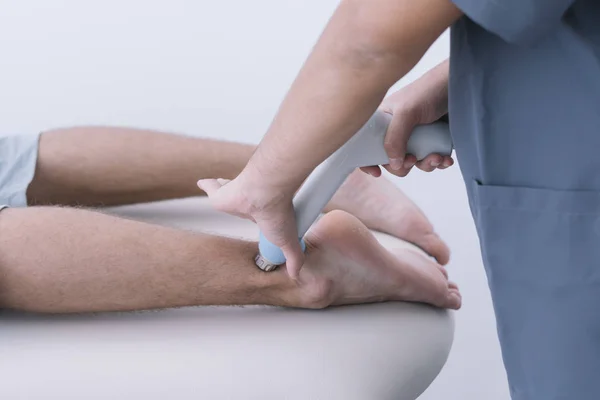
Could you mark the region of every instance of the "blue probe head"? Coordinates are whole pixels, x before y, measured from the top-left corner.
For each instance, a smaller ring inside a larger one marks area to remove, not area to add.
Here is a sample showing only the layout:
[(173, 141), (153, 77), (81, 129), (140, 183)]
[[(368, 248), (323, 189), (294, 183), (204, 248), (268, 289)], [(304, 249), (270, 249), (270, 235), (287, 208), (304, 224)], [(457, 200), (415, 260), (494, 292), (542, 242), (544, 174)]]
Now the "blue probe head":
[[(260, 233), (259, 242), (259, 252), (262, 257), (267, 261), (272, 264), (277, 265), (283, 265), (286, 261), (285, 257), (281, 249), (266, 239), (262, 233)], [(303, 239), (299, 238), (299, 241), (303, 252), (306, 251), (306, 247), (305, 243)]]

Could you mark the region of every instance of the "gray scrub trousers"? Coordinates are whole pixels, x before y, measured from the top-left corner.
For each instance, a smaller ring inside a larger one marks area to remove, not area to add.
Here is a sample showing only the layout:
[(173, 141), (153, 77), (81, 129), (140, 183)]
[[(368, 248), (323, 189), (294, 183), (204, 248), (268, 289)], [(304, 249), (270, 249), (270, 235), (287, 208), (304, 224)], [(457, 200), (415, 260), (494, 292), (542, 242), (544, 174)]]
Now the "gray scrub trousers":
[(466, 184), (471, 210), (480, 239), (482, 254), (495, 309), (498, 331), (512, 398), (516, 400), (600, 400), (600, 0), (452, 0), (466, 15), (451, 28), (450, 122), (458, 160)]

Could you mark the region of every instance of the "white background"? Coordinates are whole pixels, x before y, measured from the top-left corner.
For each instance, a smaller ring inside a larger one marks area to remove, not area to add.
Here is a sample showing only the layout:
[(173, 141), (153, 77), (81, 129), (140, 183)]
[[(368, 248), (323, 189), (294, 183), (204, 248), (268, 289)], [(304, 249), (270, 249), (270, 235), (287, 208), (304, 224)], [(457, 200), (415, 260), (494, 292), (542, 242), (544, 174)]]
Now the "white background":
[[(237, 0), (233, 1), (153, 0), (9, 0), (0, 1), (0, 132), (12, 134), (80, 124), (105, 124), (144, 127), (201, 136), (256, 143), (260, 140), (286, 91), (337, 3), (332, 0)], [(459, 168), (433, 174), (413, 173), (409, 178), (396, 181), (424, 210), (452, 249), (451, 277), (461, 285), (465, 306), (457, 315), (457, 327), (454, 347), (446, 367), (422, 399), (505, 400), (509, 397), (495, 330), (493, 311)], [(445, 34), (430, 50), (420, 64), (399, 85), (406, 84), (448, 56), (448, 38)]]

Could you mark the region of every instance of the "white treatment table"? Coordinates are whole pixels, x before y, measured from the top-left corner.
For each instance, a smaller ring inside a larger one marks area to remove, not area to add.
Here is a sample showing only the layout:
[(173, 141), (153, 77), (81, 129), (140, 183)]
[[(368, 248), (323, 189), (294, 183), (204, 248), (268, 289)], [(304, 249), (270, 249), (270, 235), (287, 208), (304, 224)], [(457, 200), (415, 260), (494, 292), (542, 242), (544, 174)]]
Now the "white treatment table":
[[(137, 313), (72, 316), (37, 316), (0, 312), (0, 400), (96, 400), (196, 400), (245, 399), (276, 400), (414, 400), (431, 384), (446, 362), (453, 341), (454, 325), (452, 313), (420, 304), (387, 303), (327, 309), (318, 311), (284, 309), (265, 307), (207, 307)], [(213, 212), (205, 199), (188, 199), (152, 204), (123, 207), (110, 211), (122, 216), (160, 224), (247, 238), (256, 238), (258, 233), (253, 223)], [(388, 236), (379, 234), (378, 238), (387, 246), (408, 245)]]

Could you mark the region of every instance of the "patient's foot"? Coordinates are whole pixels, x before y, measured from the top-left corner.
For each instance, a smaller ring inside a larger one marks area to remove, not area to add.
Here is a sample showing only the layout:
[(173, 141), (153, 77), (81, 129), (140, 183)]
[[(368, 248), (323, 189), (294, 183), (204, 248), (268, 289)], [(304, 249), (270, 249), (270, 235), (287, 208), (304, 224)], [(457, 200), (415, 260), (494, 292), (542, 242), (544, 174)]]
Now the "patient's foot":
[(390, 181), (383, 177), (375, 178), (357, 169), (340, 188), (326, 209), (327, 211), (335, 209), (346, 211), (360, 219), (368, 228), (383, 232), (412, 243), (419, 247), (445, 265), (449, 260), (450, 253), (448, 247), (435, 232), (432, 225), (419, 208), (398, 188)]
[(300, 274), (300, 283), (305, 304), (309, 307), (318, 308), (335, 305), (390, 301), (400, 301), (421, 302), (444, 308), (458, 309), (461, 305), (461, 296), (456, 285), (449, 282), (444, 268), (416, 250), (406, 248), (390, 251), (383, 247), (365, 225), (356, 218), (343, 211), (332, 211), (316, 223), (306, 237), (307, 247), (307, 257), (306, 262)]

